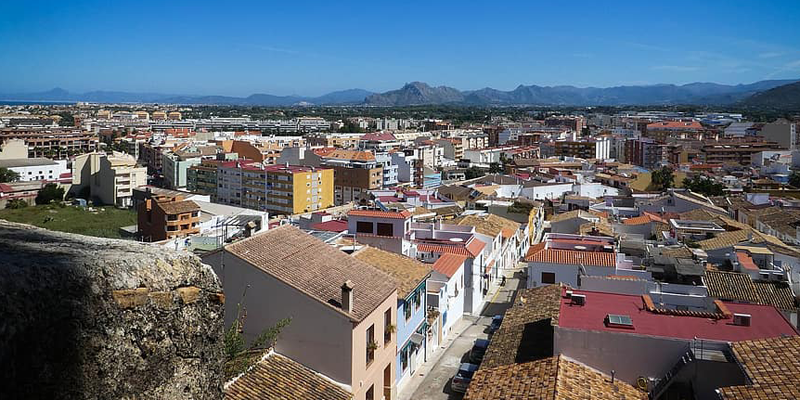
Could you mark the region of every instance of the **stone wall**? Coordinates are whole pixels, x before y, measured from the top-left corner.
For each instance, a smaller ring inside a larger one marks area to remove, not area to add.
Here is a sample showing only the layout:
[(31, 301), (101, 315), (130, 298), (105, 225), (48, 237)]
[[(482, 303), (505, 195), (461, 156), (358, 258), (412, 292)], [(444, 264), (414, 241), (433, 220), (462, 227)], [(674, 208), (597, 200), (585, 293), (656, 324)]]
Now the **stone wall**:
[(0, 399), (221, 399), (222, 395), (224, 297), (219, 281), (211, 269), (194, 256), (136, 242), (104, 239), (54, 232), (0, 220), (0, 378)]

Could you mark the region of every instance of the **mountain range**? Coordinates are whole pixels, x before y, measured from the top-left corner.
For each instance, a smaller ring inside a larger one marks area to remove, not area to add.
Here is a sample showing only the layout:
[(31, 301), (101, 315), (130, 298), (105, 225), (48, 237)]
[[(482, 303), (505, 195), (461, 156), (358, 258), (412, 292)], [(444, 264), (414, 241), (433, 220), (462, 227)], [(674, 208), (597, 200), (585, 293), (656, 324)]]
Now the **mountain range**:
[(800, 110), (800, 82), (797, 82), (781, 86), (757, 93), (741, 102), (742, 106), (796, 111)]
[(255, 94), (245, 97), (241, 97), (210, 95), (186, 95), (109, 91), (95, 91), (83, 93), (72, 93), (60, 88), (56, 88), (45, 92), (29, 93), (0, 94), (0, 100), (11, 101), (62, 102), (75, 102), (79, 101), (101, 103), (153, 103), (176, 104), (211, 105), (270, 106), (313, 105), (329, 104), (334, 105), (359, 104), (363, 102), (365, 98), (374, 93), (361, 89), (351, 89), (333, 92), (317, 97), (309, 97), (296, 95), (284, 96), (265, 94)]
[(757, 93), (795, 82), (795, 80), (768, 80), (750, 84), (726, 85), (711, 83), (693, 83), (682, 85), (665, 84), (642, 86), (620, 86), (607, 88), (563, 86), (527, 86), (521, 85), (510, 91), (503, 91), (491, 88), (487, 88), (471, 91), (462, 91), (446, 86), (433, 87), (421, 82), (409, 83), (397, 90), (371, 95), (365, 99), (365, 104), (377, 106), (392, 106), (434, 104), (500, 105), (622, 106), (627, 105), (664, 105), (677, 104), (718, 105), (732, 104), (743, 100)]
[[(139, 93), (108, 91), (97, 91), (82, 93), (72, 93), (59, 88), (37, 93), (0, 94), (0, 100), (14, 101), (65, 102), (83, 101), (101, 103), (149, 103), (213, 105), (273, 106), (314, 105), (352, 105), (385, 106), (434, 105), (446, 104), (483, 106), (528, 105), (557, 106), (622, 106), (691, 104), (698, 105), (719, 105), (742, 104), (755, 107), (762, 101), (785, 101), (789, 99), (799, 104), (798, 89), (780, 89), (800, 81), (796, 80), (766, 80), (749, 84), (727, 85), (712, 83), (693, 83), (682, 85), (665, 84), (600, 88), (594, 87), (520, 85), (509, 92), (491, 88), (463, 91), (447, 86), (434, 87), (422, 82), (410, 82), (399, 89), (377, 94), (360, 88), (333, 92), (317, 97), (308, 97), (295, 95), (281, 96), (266, 94), (253, 94), (247, 97), (182, 95), (153, 93)], [(765, 97), (759, 97), (766, 93), (773, 93)]]

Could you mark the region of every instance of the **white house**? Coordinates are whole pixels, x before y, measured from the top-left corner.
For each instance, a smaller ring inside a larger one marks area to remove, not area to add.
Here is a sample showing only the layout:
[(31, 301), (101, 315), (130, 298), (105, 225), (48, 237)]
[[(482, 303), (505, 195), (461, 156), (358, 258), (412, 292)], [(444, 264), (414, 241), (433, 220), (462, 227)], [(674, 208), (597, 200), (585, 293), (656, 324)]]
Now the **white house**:
[(57, 180), (61, 175), (69, 172), (66, 165), (67, 160), (52, 160), (45, 158), (21, 158), (19, 159), (10, 159), (0, 160), (0, 167), (6, 168), (19, 174), (19, 181), (24, 182), (43, 180)]

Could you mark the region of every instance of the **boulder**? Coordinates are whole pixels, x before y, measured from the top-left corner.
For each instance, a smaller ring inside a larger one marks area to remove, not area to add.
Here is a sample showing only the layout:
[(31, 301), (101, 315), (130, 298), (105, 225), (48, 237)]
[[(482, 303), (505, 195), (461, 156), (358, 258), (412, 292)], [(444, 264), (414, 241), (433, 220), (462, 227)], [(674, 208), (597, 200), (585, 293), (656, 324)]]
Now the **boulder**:
[(0, 390), (0, 399), (221, 399), (223, 379), (223, 324), (224, 298), (219, 280), (210, 267), (191, 254), (173, 251), (149, 244), (55, 232), (0, 220), (0, 375), (4, 378)]

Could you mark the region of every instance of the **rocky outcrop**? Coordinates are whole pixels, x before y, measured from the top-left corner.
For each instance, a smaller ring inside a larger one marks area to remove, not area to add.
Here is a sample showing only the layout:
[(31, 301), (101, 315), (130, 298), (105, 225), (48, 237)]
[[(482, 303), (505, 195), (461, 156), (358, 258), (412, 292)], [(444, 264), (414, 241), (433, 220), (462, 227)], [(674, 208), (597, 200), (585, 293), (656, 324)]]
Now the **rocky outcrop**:
[(222, 397), (224, 296), (218, 279), (211, 269), (194, 256), (136, 242), (104, 239), (54, 232), (0, 220), (0, 378), (0, 399), (218, 399)]

